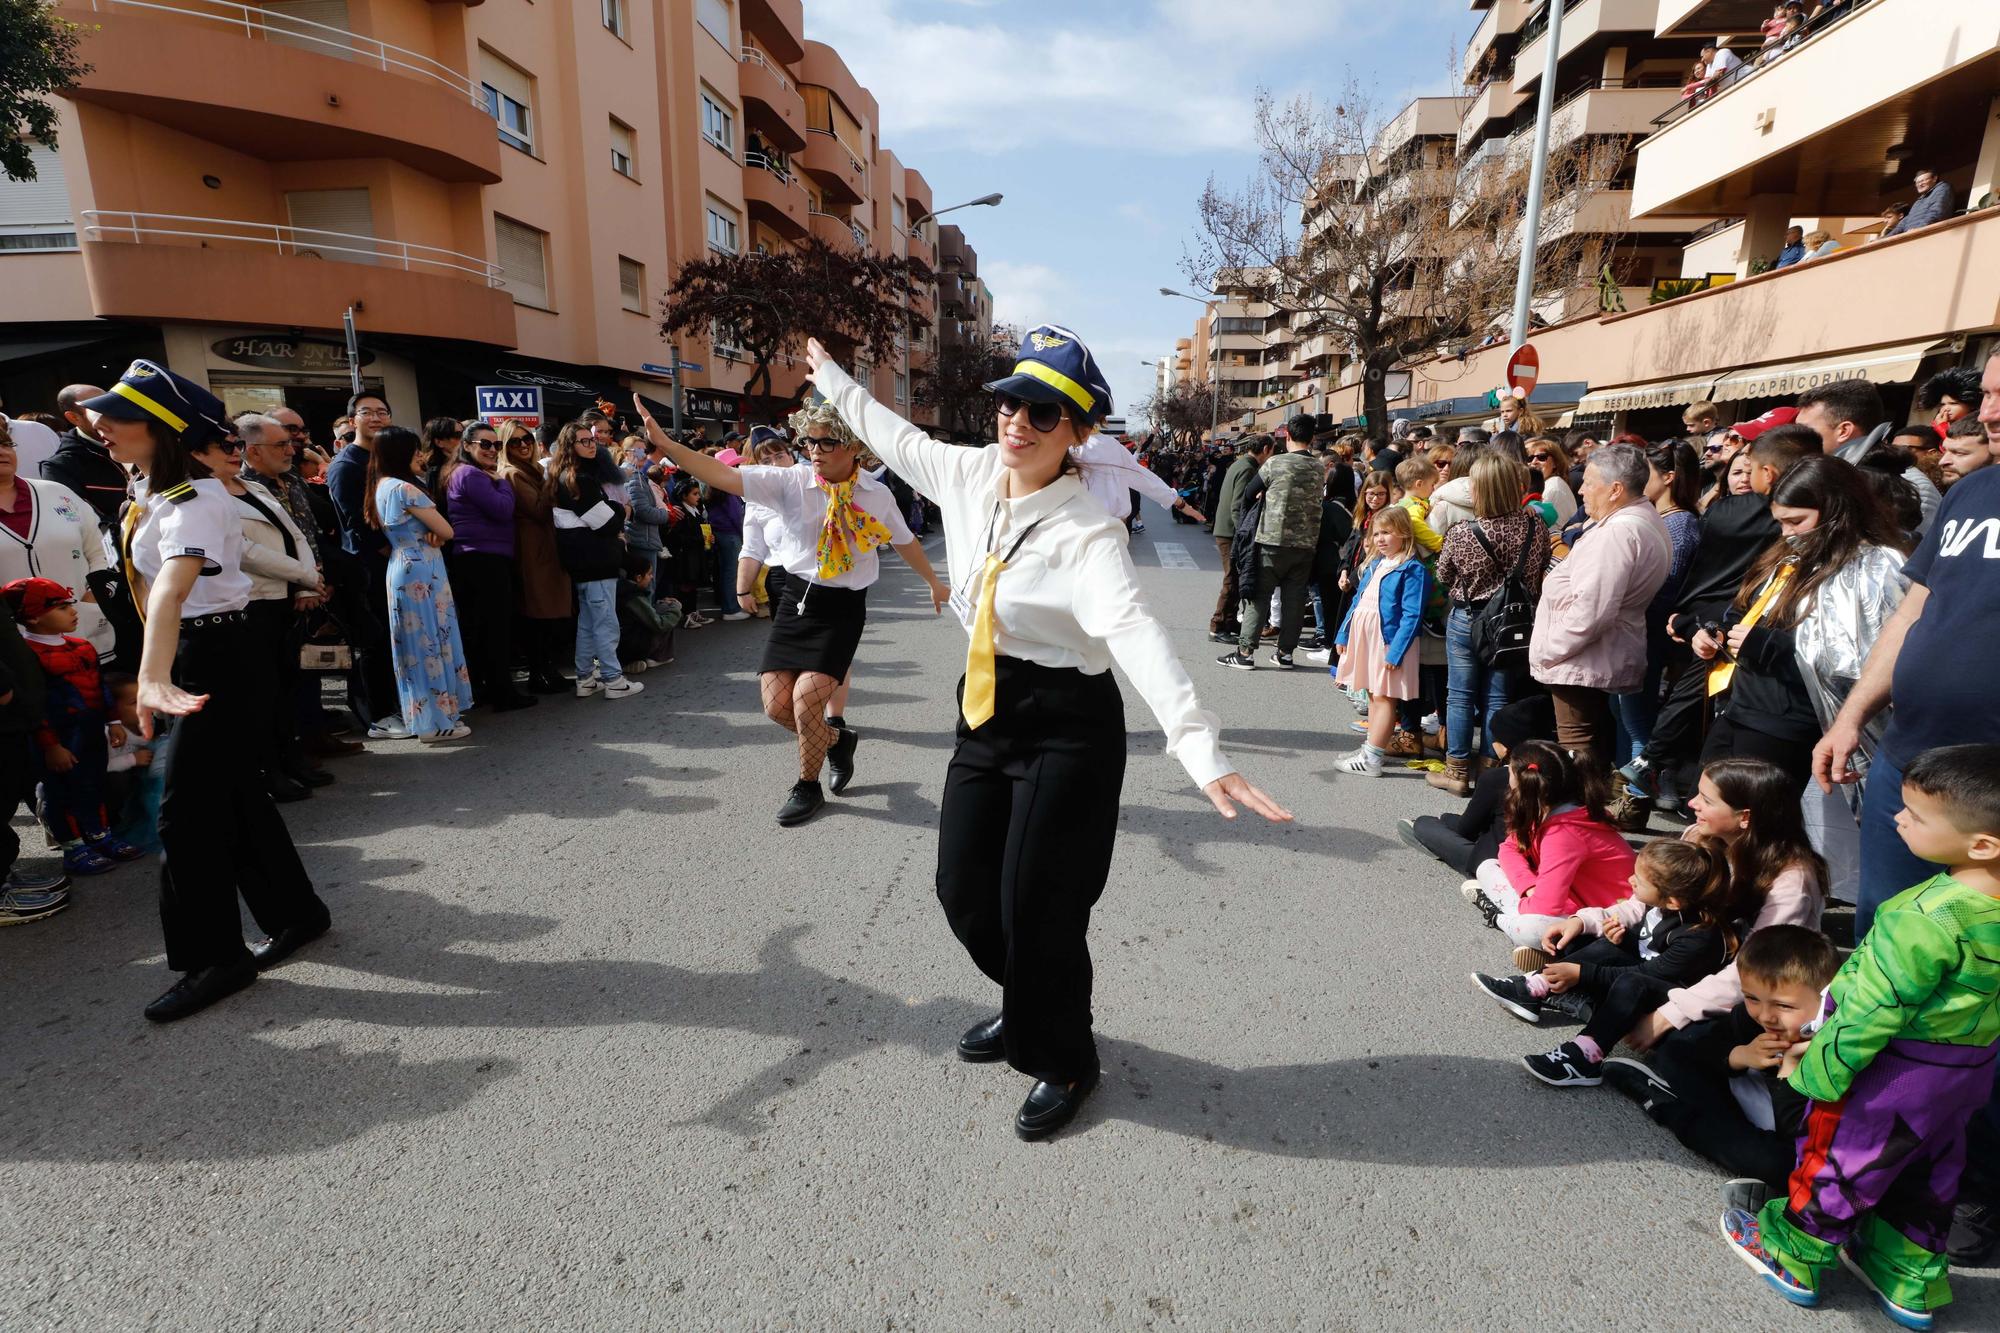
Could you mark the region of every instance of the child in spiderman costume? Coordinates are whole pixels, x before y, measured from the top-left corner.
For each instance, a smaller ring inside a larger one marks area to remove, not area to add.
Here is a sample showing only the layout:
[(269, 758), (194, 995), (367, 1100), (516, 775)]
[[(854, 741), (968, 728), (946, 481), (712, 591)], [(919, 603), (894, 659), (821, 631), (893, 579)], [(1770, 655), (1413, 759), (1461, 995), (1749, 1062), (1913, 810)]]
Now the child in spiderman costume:
[(108, 722), (119, 734), (107, 736), (108, 716), (112, 705), (102, 681), (96, 651), (89, 641), (75, 634), (79, 618), (71, 590), (51, 580), (39, 577), (14, 580), (0, 591), (41, 667), (47, 683), (46, 715), (34, 738), (45, 825), (61, 845), (65, 869), (72, 875), (102, 874), (145, 853), (109, 833), (103, 794), (109, 743), (123, 743), (122, 726)]

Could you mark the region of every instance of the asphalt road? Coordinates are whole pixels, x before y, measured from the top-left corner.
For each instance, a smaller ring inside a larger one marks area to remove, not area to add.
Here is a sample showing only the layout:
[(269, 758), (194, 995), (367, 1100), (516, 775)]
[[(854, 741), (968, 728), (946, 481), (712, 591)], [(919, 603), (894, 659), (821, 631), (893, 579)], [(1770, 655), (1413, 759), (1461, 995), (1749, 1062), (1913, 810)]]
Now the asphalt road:
[[(1127, 694), (1132, 750), (1118, 858), (1093, 931), (1104, 1082), (1071, 1132), (1031, 1147), (1010, 1132), (1024, 1078), (951, 1058), (958, 1031), (996, 1008), (996, 993), (962, 956), (933, 899), (934, 821), (964, 640), (898, 571), (876, 592), (849, 717), (863, 733), (856, 787), (811, 826), (781, 832), (771, 819), (792, 777), (788, 740), (759, 715), (753, 674), (760, 621), (698, 630), (632, 701), (555, 699), (530, 712), (481, 721), (462, 748), (385, 744), (338, 764), (340, 783), (286, 814), (337, 923), (306, 956), (202, 1017), (161, 1030), (138, 1014), (166, 980), (146, 867), (86, 883), (62, 917), (0, 934), (7, 1022), (0, 1029), (0, 1328), (990, 1329), (1106, 1328), (1859, 1329), (1888, 1327), (1845, 1276), (1817, 1313), (1783, 1306), (1717, 1240), (1717, 1177), (1611, 1091), (1544, 1089), (1516, 1061), (1553, 1043), (1474, 995), (1465, 973), (1507, 961), (1444, 871), (1396, 842), (1394, 819), (1447, 805), (1415, 776), (1336, 778), (1351, 711), (1318, 670), (1224, 672), (1202, 634), (1215, 583), (1213, 542), (1153, 509), (1134, 554), (1237, 764), (1300, 814), (1295, 827), (1222, 822), (1163, 752), (1149, 714)], [(2000, 1328), (2000, 1276), (1963, 1274), (1945, 1328)]]

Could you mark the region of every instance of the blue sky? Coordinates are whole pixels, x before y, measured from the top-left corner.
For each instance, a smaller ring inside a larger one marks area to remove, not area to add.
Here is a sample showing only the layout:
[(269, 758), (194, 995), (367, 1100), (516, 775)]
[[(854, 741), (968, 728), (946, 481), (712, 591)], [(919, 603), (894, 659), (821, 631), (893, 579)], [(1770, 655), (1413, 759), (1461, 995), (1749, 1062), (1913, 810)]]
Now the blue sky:
[(806, 35), (834, 46), (881, 104), (881, 141), (927, 177), (939, 208), (999, 189), (1004, 204), (953, 214), (977, 252), (1003, 322), (1066, 322), (1092, 346), (1110, 379), (1119, 412), (1132, 410), (1152, 391), (1153, 371), (1139, 363), (1167, 352), (1200, 312), (1194, 304), (1158, 296), (1159, 286), (1188, 287), (1181, 264), (1195, 232), (1195, 203), (1211, 173), (1226, 183), (1244, 180), (1254, 165), (1250, 111), (1260, 86), (1282, 96), (1306, 90), (1339, 91), (1356, 75), (1388, 115), (1417, 93), (1445, 93), (1455, 52), (1461, 52), (1480, 16), (1463, 0), (819, 0), (805, 0)]

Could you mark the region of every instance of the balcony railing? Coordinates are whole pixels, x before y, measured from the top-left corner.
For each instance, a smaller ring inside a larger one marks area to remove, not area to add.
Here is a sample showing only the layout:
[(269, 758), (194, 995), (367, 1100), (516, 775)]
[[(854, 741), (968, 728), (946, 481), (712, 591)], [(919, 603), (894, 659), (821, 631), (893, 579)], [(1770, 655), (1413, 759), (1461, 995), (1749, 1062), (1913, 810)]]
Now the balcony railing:
[(489, 288), (504, 286), (504, 272), (497, 264), (455, 251), (370, 236), (231, 219), (107, 210), (85, 210), (80, 214), (86, 239), (143, 242), (158, 240), (189, 240), (269, 246), (299, 257), (325, 257), (330, 254), (362, 263), (394, 265), (408, 271), (439, 270), (482, 280)]
[(779, 66), (767, 58), (763, 52), (754, 46), (745, 45), (741, 49), (741, 61), (757, 65), (769, 71), (776, 80), (789, 92), (796, 91), (793, 85)]
[[(1546, 5), (1541, 11), (1527, 21), (1519, 31), (1516, 51), (1524, 51), (1547, 32), (1551, 19), (1551, 9)], [(1565, 15), (1579, 7), (1585, 0), (1565, 0), (1563, 11)]]
[(824, 135), (834, 140), (847, 156), (854, 173), (865, 175), (865, 167), (861, 159), (849, 145), (833, 130), (809, 126), (808, 133)]
[(797, 188), (804, 189), (796, 177), (787, 167), (766, 153), (755, 150), (746, 150), (743, 154), (743, 165), (747, 168), (757, 168), (765, 171), (787, 185)]
[(331, 55), (438, 82), (484, 110), (484, 95), (475, 81), (430, 56), (339, 28), (260, 8), (215, 0), (88, 0), (94, 12), (113, 13), (124, 10), (140, 10), (196, 18), (242, 30), (247, 36), (305, 46)]
[(1825, 32), (1845, 21), (1875, 0), (1840, 0), (1833, 6), (1820, 12), (1789, 39), (1773, 47), (1762, 49), (1716, 80), (1685, 96), (1651, 123), (1658, 129), (1677, 122), (1724, 91), (1749, 80)]

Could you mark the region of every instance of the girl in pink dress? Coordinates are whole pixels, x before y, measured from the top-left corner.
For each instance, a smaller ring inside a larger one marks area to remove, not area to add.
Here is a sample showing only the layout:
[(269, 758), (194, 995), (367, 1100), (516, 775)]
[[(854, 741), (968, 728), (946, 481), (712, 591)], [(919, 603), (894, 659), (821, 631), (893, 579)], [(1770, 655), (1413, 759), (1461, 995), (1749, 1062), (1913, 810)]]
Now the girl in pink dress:
[(1370, 699), (1367, 739), (1357, 753), (1336, 767), (1339, 772), (1379, 777), (1399, 701), (1418, 697), (1419, 660), (1416, 648), (1429, 581), (1428, 568), (1415, 556), (1414, 534), (1408, 512), (1398, 507), (1379, 512), (1371, 523), (1370, 542), (1374, 555), (1357, 580), (1360, 587), (1334, 640), (1340, 658), (1333, 677), (1339, 686), (1367, 691)]

